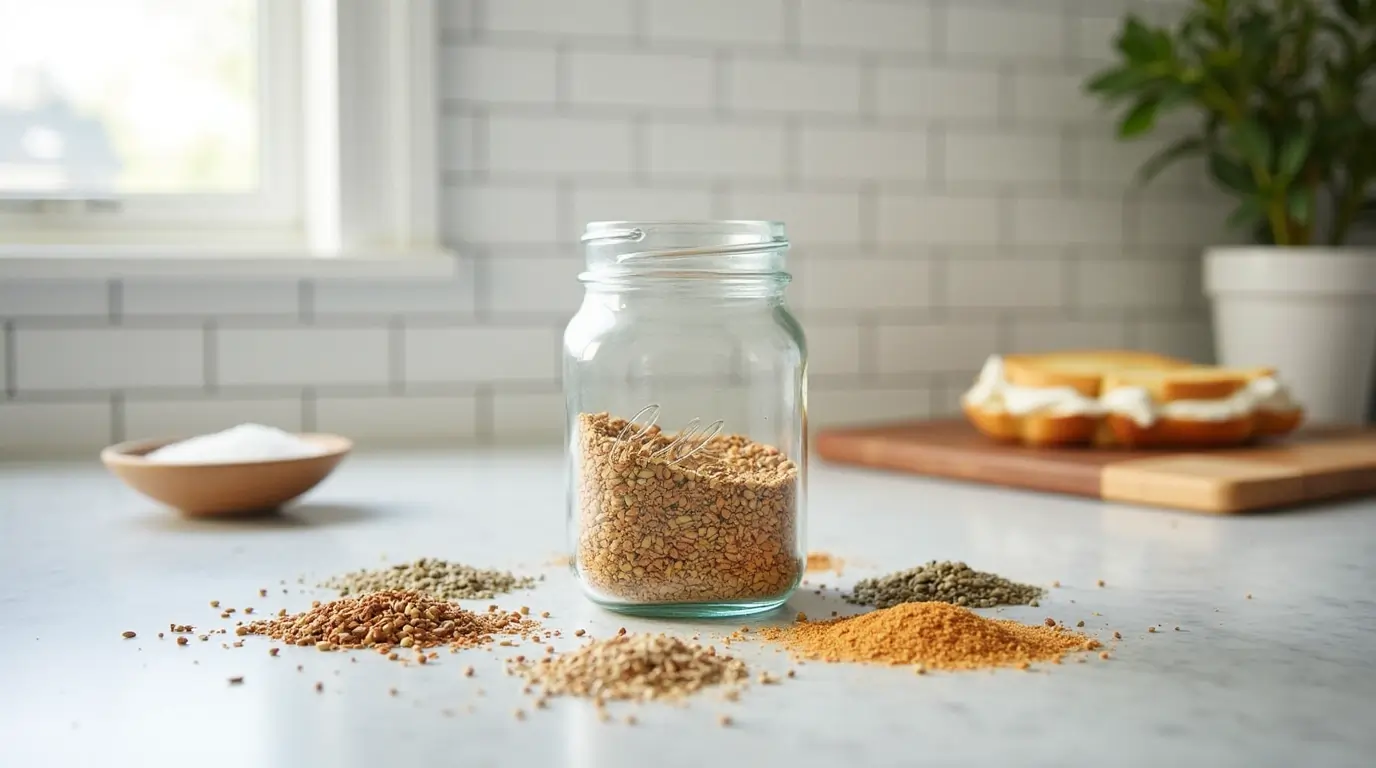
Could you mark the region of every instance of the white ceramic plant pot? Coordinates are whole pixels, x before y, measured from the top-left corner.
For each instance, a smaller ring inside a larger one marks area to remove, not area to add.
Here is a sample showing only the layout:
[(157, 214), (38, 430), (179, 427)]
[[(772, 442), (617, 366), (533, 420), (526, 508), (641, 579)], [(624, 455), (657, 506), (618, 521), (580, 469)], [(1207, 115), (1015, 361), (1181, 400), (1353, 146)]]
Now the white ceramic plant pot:
[(1310, 423), (1357, 425), (1367, 422), (1376, 376), (1376, 248), (1290, 248), (1257, 246), (1212, 248), (1206, 252), (1203, 283), (1212, 303), (1218, 361), (1227, 366), (1274, 366), (1306, 410)]

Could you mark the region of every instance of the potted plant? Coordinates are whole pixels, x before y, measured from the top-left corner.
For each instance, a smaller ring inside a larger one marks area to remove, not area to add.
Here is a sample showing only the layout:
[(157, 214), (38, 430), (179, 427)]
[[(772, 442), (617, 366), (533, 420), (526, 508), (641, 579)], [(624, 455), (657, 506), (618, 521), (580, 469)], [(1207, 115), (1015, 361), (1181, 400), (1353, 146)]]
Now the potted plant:
[(1376, 173), (1376, 0), (1193, 0), (1174, 27), (1155, 26), (1129, 14), (1116, 37), (1116, 61), (1087, 80), (1085, 90), (1123, 109), (1116, 132), (1124, 140), (1148, 134), (1164, 114), (1184, 110), (1198, 114), (1197, 126), (1144, 163), (1138, 178), (1144, 183), (1178, 159), (1201, 155), (1215, 184), (1238, 200), (1228, 222), (1247, 234), (1251, 245), (1208, 248), (1204, 261), (1204, 283), (1211, 300), (1219, 361), (1230, 366), (1275, 366), (1316, 422), (1359, 424), (1367, 419), (1376, 367), (1376, 248), (1350, 245), (1355, 224), (1370, 206), (1368, 194)]

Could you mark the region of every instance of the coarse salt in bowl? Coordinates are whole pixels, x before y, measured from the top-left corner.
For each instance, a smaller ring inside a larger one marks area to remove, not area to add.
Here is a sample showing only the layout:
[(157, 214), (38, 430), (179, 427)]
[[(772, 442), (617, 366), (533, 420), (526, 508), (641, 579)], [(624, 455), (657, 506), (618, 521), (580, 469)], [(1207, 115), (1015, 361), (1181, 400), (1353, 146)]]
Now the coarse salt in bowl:
[(274, 510), (306, 493), (326, 478), (353, 448), (348, 438), (327, 434), (295, 434), (259, 424), (244, 424), (218, 432), (179, 440), (150, 440), (132, 441), (108, 447), (100, 454), (104, 465), (130, 487), (185, 514), (194, 516), (254, 513)]

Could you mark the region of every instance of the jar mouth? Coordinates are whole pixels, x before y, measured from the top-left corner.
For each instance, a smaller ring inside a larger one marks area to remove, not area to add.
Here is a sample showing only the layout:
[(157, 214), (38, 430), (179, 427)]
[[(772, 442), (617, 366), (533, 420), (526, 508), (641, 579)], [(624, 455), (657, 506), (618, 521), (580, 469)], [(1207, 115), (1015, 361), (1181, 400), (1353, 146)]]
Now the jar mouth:
[(790, 246), (781, 221), (722, 220), (718, 221), (597, 221), (588, 223), (582, 239), (586, 253), (587, 271), (583, 276), (584, 281), (620, 277), (700, 277), (761, 278), (784, 275), (784, 254)]

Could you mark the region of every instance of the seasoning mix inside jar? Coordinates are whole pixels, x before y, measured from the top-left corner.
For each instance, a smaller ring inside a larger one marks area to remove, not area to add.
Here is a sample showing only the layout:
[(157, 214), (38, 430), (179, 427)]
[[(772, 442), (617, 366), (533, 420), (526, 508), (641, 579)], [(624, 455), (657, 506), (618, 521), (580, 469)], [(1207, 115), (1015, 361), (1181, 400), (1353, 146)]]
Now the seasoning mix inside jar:
[(723, 220), (719, 222), (594, 222), (585, 231), (585, 299), (565, 331), (563, 374), (568, 416), (569, 530), (576, 574), (590, 599), (614, 610), (655, 615), (728, 616), (769, 610), (784, 602), (800, 581), (805, 561), (806, 348), (802, 329), (785, 304), (787, 241), (782, 223)]

